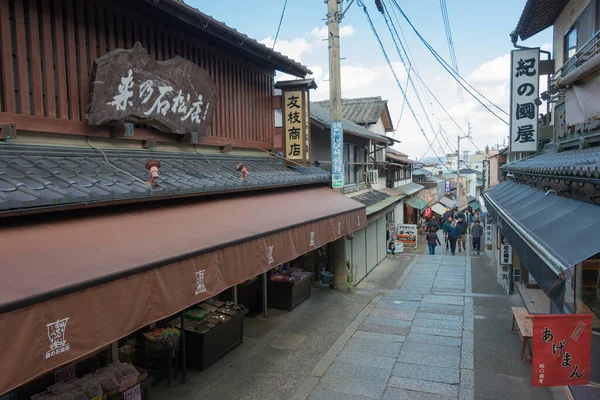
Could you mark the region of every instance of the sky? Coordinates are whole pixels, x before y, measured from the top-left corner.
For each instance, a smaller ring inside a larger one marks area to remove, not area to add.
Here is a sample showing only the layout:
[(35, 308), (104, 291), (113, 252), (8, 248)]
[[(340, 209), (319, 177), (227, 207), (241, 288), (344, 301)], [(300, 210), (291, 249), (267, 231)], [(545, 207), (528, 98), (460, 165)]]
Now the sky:
[[(456, 150), (458, 136), (467, 131), (470, 122), (473, 144), (467, 140), (461, 140), (461, 151), (484, 150), (486, 145), (503, 144), (508, 135), (508, 126), (494, 116), (463, 90), (464, 104), (460, 101), (456, 82), (433, 57), (398, 11), (395, 10), (404, 44), (412, 55), (417, 73), (454, 120), (456, 125), (430, 95), (426, 99), (418, 87), (423, 106), (419, 102), (410, 84), (407, 99), (415, 114), (416, 120), (403, 98), (402, 92), (388, 66), (363, 10), (355, 1), (349, 8), (340, 26), (342, 97), (347, 98), (380, 96), (387, 101), (395, 130), (393, 137), (401, 142), (393, 147), (414, 159), (435, 158)], [(471, 85), (502, 109), (508, 112), (510, 53), (512, 46), (509, 35), (515, 28), (526, 0), (448, 0), (446, 3), (459, 72)], [(311, 94), (311, 100), (325, 100), (329, 98), (328, 78), (329, 74), (326, 19), (327, 5), (323, 0), (288, 0), (278, 39), (275, 45), (276, 50), (309, 67), (318, 86)], [(268, 46), (272, 46), (285, 0), (184, 0), (190, 5)], [(399, 5), (425, 40), (450, 64), (450, 57), (439, 0), (396, 0)], [(377, 11), (374, 0), (363, 0), (402, 86), (406, 84), (407, 72), (397, 52), (382, 15)], [(551, 27), (519, 45), (550, 49), (552, 38)], [(392, 16), (394, 8), (390, 0), (383, 0)], [(278, 73), (277, 80), (292, 78)], [(499, 115), (507, 121), (506, 115), (491, 107)]]

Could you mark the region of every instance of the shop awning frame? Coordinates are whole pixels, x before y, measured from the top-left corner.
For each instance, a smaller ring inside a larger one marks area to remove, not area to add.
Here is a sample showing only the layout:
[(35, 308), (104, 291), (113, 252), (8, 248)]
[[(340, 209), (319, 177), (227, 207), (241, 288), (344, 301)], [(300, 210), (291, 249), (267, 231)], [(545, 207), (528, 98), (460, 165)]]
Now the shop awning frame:
[[(0, 393), (5, 393), (60, 366), (81, 358), (151, 323), (169, 317), (230, 287), (367, 226), (365, 206), (326, 187), (319, 187), (251, 194), (165, 206), (148, 205), (84, 217), (59, 220), (54, 216), (35, 224), (10, 227), (0, 231), (0, 238), (11, 251), (4, 255), (0, 268), (3, 278), (0, 285), (0, 351), (11, 369), (0, 377)], [(68, 318), (65, 337), (70, 349), (59, 354), (50, 354), (50, 330), (55, 322)]]

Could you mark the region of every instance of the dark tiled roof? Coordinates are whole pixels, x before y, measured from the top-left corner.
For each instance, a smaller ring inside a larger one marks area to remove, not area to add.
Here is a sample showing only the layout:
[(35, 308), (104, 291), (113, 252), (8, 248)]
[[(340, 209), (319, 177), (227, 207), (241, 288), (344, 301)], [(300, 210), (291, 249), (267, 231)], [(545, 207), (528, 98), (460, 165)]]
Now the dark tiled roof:
[[(344, 119), (342, 122), (342, 127), (344, 132), (380, 142), (389, 143), (389, 140), (384, 136), (376, 134), (361, 126), (349, 120)], [(316, 103), (311, 101), (310, 110), (310, 115), (312, 119), (329, 128), (331, 124), (330, 117), (330, 111)]]
[(459, 173), (462, 174), (474, 174), (481, 175), (482, 173), (483, 172), (474, 169), (468, 168), (462, 168), (464, 169), (460, 169)]
[[(355, 98), (347, 99), (342, 99), (342, 117), (358, 124), (374, 124), (378, 122), (382, 112), (385, 108), (387, 101), (378, 96), (378, 97)], [(330, 107), (330, 103), (329, 100), (318, 102), (322, 107), (329, 109)]]
[[(295, 61), (281, 53), (273, 50), (265, 45), (227, 25), (223, 22), (217, 20), (210, 16), (203, 13), (198, 9), (191, 6), (180, 0), (168, 0), (165, 2), (175, 5), (182, 10), (198, 20), (202, 24), (193, 24), (194, 20), (190, 20), (190, 24), (194, 25), (198, 28), (204, 28), (204, 31), (211, 35), (226, 35), (230, 42), (237, 43), (238, 47), (237, 51), (241, 53), (248, 52), (254, 56), (258, 56), (275, 66), (279, 71), (298, 76), (303, 76), (313, 73), (307, 67)], [(161, 7), (158, 1), (154, 1), (156, 7)], [(207, 28), (203, 27), (205, 23)]]
[(554, 24), (556, 20), (569, 1), (570, 0), (528, 0), (525, 6), (517, 26), (515, 32), (523, 41), (531, 37)]
[[(21, 209), (134, 199), (147, 199), (158, 197), (253, 189), (324, 182), (330, 179), (327, 171), (314, 167), (285, 167), (282, 161), (276, 158), (242, 156), (189, 154), (149, 151), (103, 150), (112, 166), (108, 165), (100, 151), (91, 149), (21, 145), (0, 145), (0, 212)], [(156, 189), (145, 183), (150, 178), (144, 164), (150, 159), (159, 160), (161, 164)], [(235, 171), (238, 162), (243, 162), (250, 174), (243, 183), (239, 178), (242, 173)]]
[(594, 147), (586, 149), (580, 149), (558, 152), (555, 144), (547, 147), (544, 152), (534, 156), (505, 165), (501, 168), (508, 172), (526, 172), (544, 175), (552, 175), (582, 177), (595, 178), (600, 178), (600, 147)]
[(367, 206), (367, 207), (373, 205), (382, 201), (390, 197), (390, 196), (384, 193), (374, 190), (369, 191), (361, 194), (350, 198), (361, 203)]

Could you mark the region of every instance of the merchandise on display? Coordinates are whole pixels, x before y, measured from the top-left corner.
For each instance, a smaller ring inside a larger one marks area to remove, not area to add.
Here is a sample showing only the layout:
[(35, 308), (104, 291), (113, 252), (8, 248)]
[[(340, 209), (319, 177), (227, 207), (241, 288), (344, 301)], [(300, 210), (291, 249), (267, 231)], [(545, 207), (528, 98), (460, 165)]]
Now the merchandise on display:
[(288, 282), (293, 283), (310, 277), (313, 273), (301, 270), (297, 268), (290, 268), (288, 272), (278, 272), (271, 276), (270, 279), (271, 281), (280, 282)]
[[(206, 333), (215, 327), (230, 320), (233, 317), (245, 311), (244, 307), (228, 301), (226, 302), (214, 300), (216, 301), (205, 302), (200, 304), (196, 308), (189, 310), (184, 313), (185, 319), (185, 329), (189, 331), (194, 331), (200, 333)], [(172, 328), (181, 329), (181, 320), (177, 318), (168, 323)]]
[[(32, 396), (30, 400), (94, 400), (101, 399), (104, 394), (111, 394), (115, 395), (123, 391), (128, 389), (147, 377), (145, 373), (142, 377), (136, 367), (128, 363), (116, 362), (106, 367), (101, 368), (94, 372), (83, 377), (67, 382), (60, 382), (48, 387), (44, 392)], [(128, 385), (123, 386), (123, 382), (129, 382)]]

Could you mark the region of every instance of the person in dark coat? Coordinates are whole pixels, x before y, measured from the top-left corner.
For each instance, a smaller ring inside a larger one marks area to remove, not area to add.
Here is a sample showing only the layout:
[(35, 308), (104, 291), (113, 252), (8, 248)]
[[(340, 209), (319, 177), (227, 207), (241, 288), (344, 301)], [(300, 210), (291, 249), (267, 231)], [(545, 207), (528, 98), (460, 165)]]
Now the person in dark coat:
[(439, 224), (432, 218), (428, 221), (427, 226), (427, 230), (428, 232), (434, 229), (434, 232), (437, 232), (440, 228)]
[(481, 226), (480, 220), (476, 218), (475, 222), (475, 226), (473, 227), (471, 232), (472, 236), (472, 241), (473, 251), (476, 251), (478, 256), (480, 254), (481, 242), (481, 238), (483, 235), (483, 229)]
[(446, 237), (450, 244), (450, 247), (452, 255), (455, 255), (457, 241), (460, 235), (460, 232), (458, 227), (456, 221), (452, 221), (450, 226), (446, 234)]
[(437, 234), (437, 230), (435, 228), (431, 228), (427, 234), (426, 237), (429, 249), (429, 254), (431, 255), (435, 255), (435, 248), (438, 244), (441, 245), (441, 243), (439, 239)]
[(458, 251), (460, 252), (463, 250), (467, 251), (466, 250), (466, 240), (465, 236), (466, 236), (468, 226), (461, 216), (459, 216), (457, 226), (459, 231), (458, 246)]
[(453, 218), (450, 216), (445, 221), (442, 227), (445, 239), (445, 250), (447, 251), (449, 247), (448, 237), (447, 234), (448, 230), (452, 225)]

